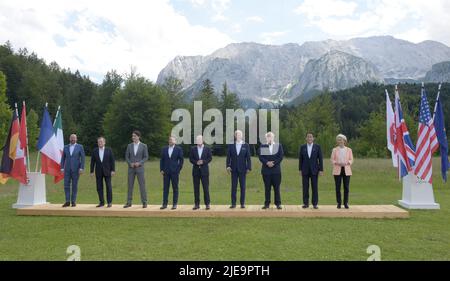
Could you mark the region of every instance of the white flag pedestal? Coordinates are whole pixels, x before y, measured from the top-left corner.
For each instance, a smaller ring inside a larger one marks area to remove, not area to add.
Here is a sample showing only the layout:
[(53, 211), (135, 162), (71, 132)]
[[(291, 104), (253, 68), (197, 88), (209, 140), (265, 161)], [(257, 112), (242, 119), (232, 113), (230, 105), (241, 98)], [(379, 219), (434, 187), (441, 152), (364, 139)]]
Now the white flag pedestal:
[(424, 182), (419, 179), (411, 173), (403, 178), (403, 192), (402, 199), (397, 202), (403, 207), (409, 209), (440, 209), (440, 205), (435, 202), (432, 185), (428, 182)]
[(46, 200), (46, 189), (45, 174), (41, 174), (40, 172), (31, 172), (27, 173), (29, 180), (28, 184), (20, 184), (18, 195), (17, 203), (12, 205), (12, 208), (22, 208), (36, 205), (49, 204)]

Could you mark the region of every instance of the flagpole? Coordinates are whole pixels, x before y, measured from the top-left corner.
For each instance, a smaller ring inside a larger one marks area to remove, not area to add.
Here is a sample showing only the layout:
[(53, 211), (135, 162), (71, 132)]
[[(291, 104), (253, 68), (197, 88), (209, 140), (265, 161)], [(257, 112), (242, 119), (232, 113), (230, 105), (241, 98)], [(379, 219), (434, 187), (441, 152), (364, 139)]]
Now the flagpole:
[[(38, 172), (39, 158), (40, 154), (40, 150), (38, 150), (36, 164), (35, 172)], [(46, 102), (45, 105), (46, 109), (48, 106), (48, 102)]]
[(434, 120), (434, 116), (436, 112), (437, 108), (437, 103), (439, 99), (440, 95), (441, 88), (442, 84), (442, 81), (438, 86), (438, 93), (436, 99), (434, 110), (433, 120)]
[[(397, 172), (400, 183), (401, 181), (401, 173), (400, 168), (401, 170), (400, 160), (400, 156), (401, 155), (397, 154)], [(399, 98), (398, 89), (398, 84), (395, 84), (395, 96), (394, 100), (395, 104), (395, 109), (397, 109), (397, 103), (396, 99), (397, 95)], [(396, 122), (397, 120), (397, 116), (394, 115), (395, 118), (394, 123), (396, 127), (396, 135), (397, 133), (397, 126)], [(395, 137), (398, 138), (398, 136)]]
[[(27, 124), (25, 124), (26, 138), (27, 145), (26, 147), (27, 151), (26, 149), (27, 166), (27, 171), (30, 172), (30, 167), (29, 146), (29, 141), (28, 137)], [(26, 111), (25, 100), (24, 102), (23, 100), (23, 108), (25, 108), (25, 113)]]

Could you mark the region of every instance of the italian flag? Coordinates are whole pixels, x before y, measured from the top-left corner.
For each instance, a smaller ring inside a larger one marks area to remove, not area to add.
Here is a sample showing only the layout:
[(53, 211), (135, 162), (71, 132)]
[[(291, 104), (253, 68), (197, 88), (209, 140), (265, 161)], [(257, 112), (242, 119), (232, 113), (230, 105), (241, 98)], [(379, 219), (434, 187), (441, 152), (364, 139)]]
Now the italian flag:
[(42, 120), (39, 138), (37, 146), (38, 149), (41, 154), (41, 172), (44, 174), (48, 174), (54, 176), (54, 182), (56, 183), (65, 177), (61, 171), (60, 163), (62, 156), (62, 150), (58, 147), (58, 143), (54, 131), (49, 113), (47, 108), (45, 106)]

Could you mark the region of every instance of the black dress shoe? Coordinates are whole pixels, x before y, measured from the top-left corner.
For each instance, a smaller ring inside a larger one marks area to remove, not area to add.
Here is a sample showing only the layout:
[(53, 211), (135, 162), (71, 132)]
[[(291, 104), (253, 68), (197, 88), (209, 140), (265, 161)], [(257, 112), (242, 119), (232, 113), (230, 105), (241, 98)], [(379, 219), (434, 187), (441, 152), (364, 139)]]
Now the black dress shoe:
[(107, 206), (107, 208), (111, 208), (112, 206), (112, 204), (110, 202)]
[(241, 209), (245, 209), (246, 208), (245, 205), (241, 205), (240, 207)]
[(199, 206), (195, 206), (194, 205), (193, 210), (197, 210), (201, 208)]
[(232, 205), (228, 208), (232, 209), (236, 208), (236, 205)]
[(64, 207), (69, 207), (70, 206), (70, 202), (66, 202), (61, 206)]
[(147, 208), (147, 203), (143, 203), (143, 208)]
[(261, 208), (264, 209), (269, 209), (269, 205), (265, 205)]
[(76, 207), (76, 203), (74, 201), (71, 205), (71, 207)]
[(309, 205), (303, 205), (302, 208), (304, 209), (309, 208)]
[(124, 208), (128, 208), (132, 206), (131, 204), (126, 204), (122, 207)]
[(282, 206), (280, 205), (278, 205), (276, 206), (278, 210), (282, 209)]
[(349, 206), (346, 204), (344, 205), (345, 209), (349, 209)]
[(177, 209), (177, 205), (173, 205), (171, 209), (173, 210)]
[(341, 204), (338, 204), (337, 207), (339, 209), (341, 209)]
[(206, 210), (210, 210), (210, 205), (206, 205)]
[(313, 206), (314, 209), (318, 209), (318, 206), (316, 205)]
[(168, 207), (164, 205), (159, 208), (162, 210), (167, 208)]
[(102, 207), (105, 205), (101, 203), (95, 207), (98, 207), (96, 208)]

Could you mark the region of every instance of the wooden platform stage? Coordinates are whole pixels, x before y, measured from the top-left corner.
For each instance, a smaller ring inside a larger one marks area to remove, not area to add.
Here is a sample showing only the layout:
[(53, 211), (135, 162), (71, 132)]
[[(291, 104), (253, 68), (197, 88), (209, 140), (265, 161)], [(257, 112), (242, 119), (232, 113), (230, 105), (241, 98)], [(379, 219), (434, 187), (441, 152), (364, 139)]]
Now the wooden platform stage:
[(95, 204), (79, 204), (75, 207), (68, 207), (64, 208), (59, 204), (47, 204), (17, 209), (17, 215), (36, 216), (75, 216), (98, 217), (299, 217), (329, 217), (333, 218), (337, 217), (350, 218), (409, 218), (409, 212), (393, 205), (351, 205), (349, 209), (337, 209), (335, 205), (319, 205), (319, 209), (304, 209), (299, 205), (284, 205), (283, 209), (279, 210), (274, 207), (265, 210), (261, 209), (261, 205), (249, 205), (243, 210), (239, 206), (235, 209), (230, 209), (228, 205), (211, 205), (211, 210), (205, 210), (204, 205), (198, 210), (192, 210), (193, 205), (179, 205), (176, 210), (171, 210), (170, 206), (164, 210), (160, 210), (160, 205), (150, 205), (144, 210), (141, 205), (134, 205), (130, 208), (125, 209), (122, 205), (114, 205), (110, 208), (102, 207), (97, 209)]

